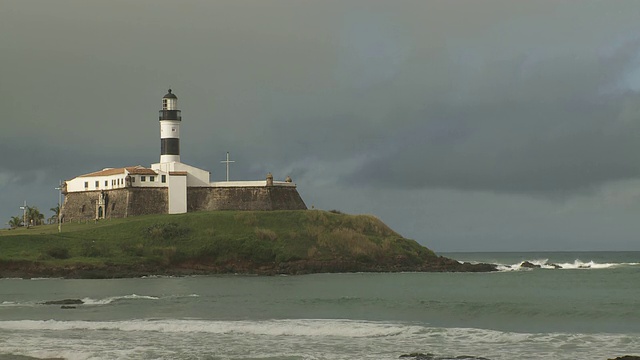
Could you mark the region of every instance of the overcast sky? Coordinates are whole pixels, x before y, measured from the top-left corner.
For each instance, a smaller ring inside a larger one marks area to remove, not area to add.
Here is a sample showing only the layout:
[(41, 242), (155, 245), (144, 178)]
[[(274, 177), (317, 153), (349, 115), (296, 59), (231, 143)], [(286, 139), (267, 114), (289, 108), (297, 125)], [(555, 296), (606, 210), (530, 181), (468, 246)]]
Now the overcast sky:
[(3, 228), (25, 199), (48, 216), (58, 200), (57, 182), (104, 168), (151, 164), (160, 160), (158, 111), (167, 88), (172, 87), (182, 111), (181, 161), (212, 171), (212, 182), (225, 179), (224, 153), (232, 153), (231, 180), (263, 179), (270, 170), (278, 180), (291, 175), (308, 207), (374, 214), (402, 234), (438, 251), (640, 250), (640, 1), (625, 1), (353, 0), (99, 1), (43, 1), (3, 0), (0, 8), (0, 221)]

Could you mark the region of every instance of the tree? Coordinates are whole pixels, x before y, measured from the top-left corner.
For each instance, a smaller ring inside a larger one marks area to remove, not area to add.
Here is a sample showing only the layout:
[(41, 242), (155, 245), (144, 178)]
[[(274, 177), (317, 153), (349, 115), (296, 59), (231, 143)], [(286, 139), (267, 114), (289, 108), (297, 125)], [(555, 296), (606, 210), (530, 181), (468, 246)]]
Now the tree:
[(49, 222), (52, 223), (57, 223), (60, 213), (60, 204), (56, 204), (58, 205), (50, 209), (50, 212), (51, 210), (54, 214), (53, 216), (49, 218)]
[(27, 206), (26, 216), (28, 225), (39, 225), (43, 224), (45, 216), (41, 213), (40, 212), (37, 207), (31, 207)]
[(23, 222), (22, 217), (16, 216), (12, 216), (11, 219), (8, 224), (12, 229), (15, 228), (19, 227), (23, 225)]

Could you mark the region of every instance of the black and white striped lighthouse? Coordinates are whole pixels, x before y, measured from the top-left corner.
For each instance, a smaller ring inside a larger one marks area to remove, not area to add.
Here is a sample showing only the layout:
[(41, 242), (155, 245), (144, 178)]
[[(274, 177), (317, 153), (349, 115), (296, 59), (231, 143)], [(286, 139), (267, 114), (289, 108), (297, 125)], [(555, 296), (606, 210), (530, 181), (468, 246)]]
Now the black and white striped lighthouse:
[(161, 152), (160, 163), (180, 162), (180, 133), (181, 111), (177, 109), (177, 97), (173, 94), (171, 89), (169, 89), (167, 94), (162, 97), (162, 110), (159, 111), (159, 117), (161, 134)]

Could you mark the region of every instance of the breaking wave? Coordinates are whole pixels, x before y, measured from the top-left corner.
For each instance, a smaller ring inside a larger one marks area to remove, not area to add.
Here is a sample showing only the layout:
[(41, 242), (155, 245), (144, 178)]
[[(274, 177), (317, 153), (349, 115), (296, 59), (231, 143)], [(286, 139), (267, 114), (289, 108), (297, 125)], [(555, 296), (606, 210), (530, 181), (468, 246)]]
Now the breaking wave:
[(499, 271), (512, 271), (531, 270), (532, 268), (551, 269), (607, 269), (623, 267), (639, 266), (640, 263), (636, 262), (620, 263), (598, 263), (592, 260), (587, 262), (577, 259), (572, 262), (559, 262), (557, 263), (549, 262), (549, 259), (533, 259), (529, 260), (525, 260), (514, 264), (497, 264)]
[(81, 299), (85, 305), (104, 305), (112, 303), (117, 301), (124, 300), (159, 300), (159, 297), (131, 294), (131, 295), (108, 297), (103, 299), (99, 299), (85, 298)]
[(372, 322), (345, 320), (276, 320), (254, 321), (218, 321), (196, 320), (172, 320), (140, 320), (118, 321), (73, 321), (39, 320), (0, 321), (0, 329), (15, 331), (50, 330), (60, 331), (69, 330), (103, 330), (172, 333), (194, 333), (264, 335), (269, 336), (307, 336), (311, 337), (324, 336), (357, 338), (366, 337), (383, 337), (421, 333), (425, 328), (421, 326), (409, 326), (401, 324), (384, 324)]
[[(113, 304), (124, 301), (139, 300), (154, 301), (158, 300), (182, 298), (199, 297), (199, 294), (177, 295), (163, 296), (161, 297), (145, 295), (129, 294), (129, 295), (106, 297), (107, 298), (97, 299), (87, 297), (80, 299), (83, 303), (80, 305), (93, 306)], [(1, 302), (0, 306), (49, 306), (42, 303), (52, 299), (46, 299), (48, 300), (23, 302), (5, 301)]]
[[(493, 360), (512, 360), (515, 353), (530, 359), (549, 359), (604, 358), (623, 349), (637, 349), (640, 344), (637, 334), (516, 333), (472, 328), (438, 328), (424, 324), (328, 319), (268, 320), (260, 321), (216, 321), (171, 319), (159, 320), (139, 320), (120, 321), (38, 321), (32, 320), (0, 321), (0, 340), (6, 340), (4, 351), (40, 357), (57, 357), (69, 355), (69, 349), (73, 350), (70, 359), (173, 358), (238, 358), (238, 354), (248, 354), (246, 358), (277, 359), (332, 359), (341, 360), (358, 359), (385, 360), (397, 359), (400, 354), (419, 351), (437, 354), (479, 354)], [(439, 355), (437, 359), (459, 359), (480, 357), (446, 356)], [(38, 349), (47, 348), (47, 353), (25, 352), (25, 349)], [(78, 331), (85, 335), (78, 337)]]

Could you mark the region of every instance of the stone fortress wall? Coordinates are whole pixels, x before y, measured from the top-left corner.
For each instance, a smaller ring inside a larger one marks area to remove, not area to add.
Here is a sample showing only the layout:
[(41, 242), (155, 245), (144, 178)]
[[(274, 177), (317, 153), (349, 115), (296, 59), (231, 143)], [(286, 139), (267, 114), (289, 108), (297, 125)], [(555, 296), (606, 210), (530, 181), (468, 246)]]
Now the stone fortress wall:
[[(167, 213), (168, 195), (167, 188), (129, 188), (99, 191), (93, 191), (73, 192), (65, 194), (64, 200), (61, 212), (63, 221), (84, 220), (93, 220), (99, 218), (124, 218), (130, 216)], [(98, 206), (101, 196), (103, 199), (103, 213), (100, 217), (98, 214)]]
[(263, 187), (220, 187), (212, 188), (192, 187), (187, 189), (187, 202), (188, 206), (187, 211), (216, 210), (306, 210), (307, 208), (295, 187)]
[[(160, 188), (128, 187), (121, 189), (94, 191), (70, 192), (65, 195), (61, 212), (63, 221), (92, 220), (99, 218), (122, 218), (133, 216), (168, 213), (168, 188)], [(308, 209), (295, 187), (187, 187), (187, 212), (200, 211), (227, 210), (303, 210)], [(102, 213), (99, 213), (98, 207), (102, 207)]]

